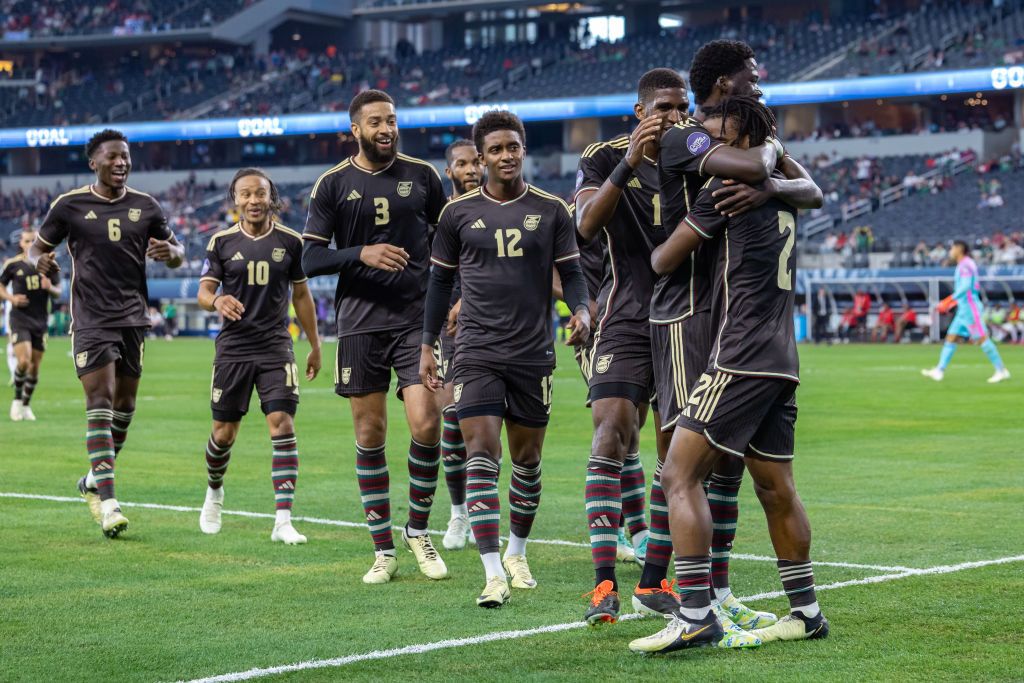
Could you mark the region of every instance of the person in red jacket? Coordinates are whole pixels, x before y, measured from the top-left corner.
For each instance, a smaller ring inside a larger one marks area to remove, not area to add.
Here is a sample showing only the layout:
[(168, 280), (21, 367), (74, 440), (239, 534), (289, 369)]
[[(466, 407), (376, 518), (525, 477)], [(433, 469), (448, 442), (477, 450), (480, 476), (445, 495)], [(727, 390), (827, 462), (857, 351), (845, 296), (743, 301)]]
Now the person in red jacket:
[(871, 333), (871, 342), (883, 342), (887, 341), (889, 333), (895, 331), (895, 315), (892, 309), (887, 303), (883, 303)]

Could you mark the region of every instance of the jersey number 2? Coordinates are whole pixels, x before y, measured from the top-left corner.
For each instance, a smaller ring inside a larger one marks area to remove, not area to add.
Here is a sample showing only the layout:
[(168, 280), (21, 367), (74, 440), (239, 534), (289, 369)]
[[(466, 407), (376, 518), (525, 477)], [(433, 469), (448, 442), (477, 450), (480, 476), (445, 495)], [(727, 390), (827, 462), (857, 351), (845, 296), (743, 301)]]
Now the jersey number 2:
[(521, 238), (521, 234), (520, 230), (513, 228), (505, 230), (499, 229), (495, 231), (495, 238), (497, 243), (498, 257), (518, 257), (523, 255), (523, 249), (518, 246)]
[(779, 256), (779, 265), (777, 277), (777, 283), (779, 288), (785, 290), (791, 290), (793, 285), (792, 280), (792, 272), (789, 266), (789, 259), (795, 242), (796, 232), (796, 224), (793, 214), (783, 211), (778, 211), (779, 229), (780, 234), (785, 234), (788, 228), (788, 233), (785, 244)]

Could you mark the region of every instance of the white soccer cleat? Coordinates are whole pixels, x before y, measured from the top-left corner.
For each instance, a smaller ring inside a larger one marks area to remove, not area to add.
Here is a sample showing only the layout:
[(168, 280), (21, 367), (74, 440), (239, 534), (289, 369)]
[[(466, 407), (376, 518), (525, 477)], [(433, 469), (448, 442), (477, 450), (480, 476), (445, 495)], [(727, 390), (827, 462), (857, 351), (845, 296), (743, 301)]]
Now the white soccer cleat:
[(636, 562), (637, 558), (635, 550), (631, 542), (626, 538), (624, 530), (620, 527), (618, 531), (616, 553), (616, 559), (620, 562)]
[[(36, 418), (30, 406), (28, 405), (23, 405), (22, 410), (22, 420), (27, 421), (36, 421)], [(1008, 373), (1007, 376), (1008, 379)]]
[(304, 544), (308, 541), (306, 537), (295, 530), (295, 529), (290, 521), (275, 525), (271, 537), (272, 542), (281, 542), (287, 545), (293, 545)]
[(208, 488), (200, 516), (199, 525), (202, 532), (208, 534), (217, 534), (221, 530), (222, 522), (222, 511), (224, 495), (223, 488), (216, 489)]
[(397, 558), (393, 555), (378, 553), (373, 564), (368, 572), (362, 578), (363, 583), (370, 584), (381, 584), (388, 583), (397, 572), (398, 568)]
[(104, 535), (108, 538), (116, 538), (128, 528), (129, 523), (120, 510), (116, 505), (116, 501), (114, 501), (115, 507), (103, 513), (101, 524), (101, 528)]
[(1010, 375), (1009, 371), (1005, 368), (997, 370), (994, 375), (987, 380), (988, 383), (993, 384), (1001, 382), (1010, 379)]
[(935, 381), (942, 381), (944, 377), (944, 371), (937, 367), (929, 369), (925, 369), (921, 371), (922, 375), (931, 379)]
[(12, 421), (23, 421), (23, 403), (19, 398), (12, 401), (10, 409), (9, 416)]
[(450, 518), (447, 529), (441, 544), (448, 550), (456, 550), (463, 549), (466, 545), (471, 529), (467, 516), (457, 515)]
[(505, 555), (502, 561), (503, 567), (510, 578), (510, 585), (518, 589), (531, 589), (536, 588), (538, 582), (534, 579), (525, 555)]
[(405, 546), (415, 555), (420, 571), (428, 578), (435, 580), (440, 580), (448, 577), (448, 570), (443, 560), (437, 552), (430, 539), (428, 534), (424, 533), (417, 536), (409, 536), (407, 530), (403, 527), (402, 536)]

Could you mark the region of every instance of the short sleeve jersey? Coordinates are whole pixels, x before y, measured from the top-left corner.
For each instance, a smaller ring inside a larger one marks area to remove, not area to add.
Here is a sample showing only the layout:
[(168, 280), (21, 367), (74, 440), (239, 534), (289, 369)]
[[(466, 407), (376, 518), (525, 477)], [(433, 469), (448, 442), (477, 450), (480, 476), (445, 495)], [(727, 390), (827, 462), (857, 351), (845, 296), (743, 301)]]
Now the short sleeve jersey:
[(410, 256), (408, 264), (402, 272), (392, 273), (357, 263), (339, 275), (335, 299), (339, 337), (385, 330), (405, 329), (422, 325), (424, 301), (428, 277), (431, 232), (445, 203), (443, 187), (437, 171), (431, 164), (399, 153), (389, 166), (374, 172), (363, 169), (350, 157), (318, 178), (312, 190), (303, 239), (327, 244), (333, 241), (337, 249), (385, 243), (403, 248)]
[(531, 365), (554, 366), (554, 357), (550, 321), (552, 273), (555, 263), (579, 258), (574, 229), (567, 205), (561, 199), (528, 185), (521, 196), (501, 203), (479, 188), (448, 204), (443, 211), (433, 246), (432, 263), (437, 267), (458, 269), (462, 287), (462, 306), (458, 320), (456, 363), (462, 358), (480, 361)]
[(711, 275), (713, 280), (712, 307), (716, 315), (716, 337), (711, 357), (715, 368), (727, 373), (780, 378), (799, 382), (799, 363), (794, 326), (794, 290), (796, 257), (792, 250), (796, 239), (796, 210), (778, 199), (771, 199), (762, 206), (730, 219), (715, 209), (714, 190), (723, 186), (720, 179), (712, 178), (700, 192), (694, 205), (685, 220), (686, 224), (709, 242), (702, 247), (713, 247), (717, 257)]
[[(29, 304), (24, 307), (10, 307), (10, 324), (12, 328), (25, 329), (41, 334), (46, 331), (49, 311), (50, 292), (43, 286), (43, 277), (23, 256), (19, 255), (5, 261), (0, 271), (0, 286), (9, 287), (12, 294), (26, 296)], [(55, 286), (59, 281), (59, 274), (54, 273), (49, 276)]]
[(165, 214), (157, 201), (149, 195), (129, 188), (119, 197), (112, 200), (99, 195), (88, 185), (58, 197), (52, 204), (39, 230), (38, 239), (54, 248), (66, 239), (72, 262), (70, 294), (71, 303), (72, 331), (95, 328), (148, 327), (150, 323), (147, 313), (146, 252), (150, 238), (168, 241), (172, 236)]
[[(674, 126), (664, 133), (661, 139), (658, 170), (662, 213), (666, 234), (671, 234), (687, 214), (701, 187), (707, 179), (704, 175), (704, 167), (709, 156), (722, 145), (695, 119), (691, 118)], [(655, 286), (650, 308), (650, 322), (665, 324), (675, 322), (708, 309), (698, 306), (693, 290), (708, 286), (706, 273), (715, 255), (700, 248), (676, 270), (659, 278)]]
[[(653, 161), (644, 158), (629, 180), (610, 220), (600, 234), (606, 248), (608, 267), (603, 270), (603, 279), (598, 302), (598, 324), (601, 329), (622, 324), (646, 334), (651, 300), (656, 279), (650, 264), (651, 252), (666, 238), (662, 226), (658, 168)], [(584, 150), (578, 165), (576, 198), (586, 192), (599, 189), (624, 157), (629, 145), (629, 136), (620, 136), (610, 141), (597, 143)]]
[(220, 294), (234, 296), (244, 307), (243, 317), (237, 321), (225, 320), (216, 340), (216, 362), (265, 361), (287, 362), (293, 360), (293, 345), (288, 329), (288, 319), (291, 285), (307, 280), (301, 266), (302, 238), (300, 234), (275, 222), (270, 231), (254, 238), (238, 224), (214, 234), (209, 241), (200, 281), (216, 282), (220, 287)]

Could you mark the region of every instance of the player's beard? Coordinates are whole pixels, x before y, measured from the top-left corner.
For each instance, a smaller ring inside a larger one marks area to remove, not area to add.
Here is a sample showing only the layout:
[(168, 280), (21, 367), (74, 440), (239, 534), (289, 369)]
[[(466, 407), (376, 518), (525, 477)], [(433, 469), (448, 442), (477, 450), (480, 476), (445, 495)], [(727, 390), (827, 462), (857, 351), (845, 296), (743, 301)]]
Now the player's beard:
[(475, 185), (471, 188), (467, 188), (465, 183), (454, 176), (451, 179), (455, 193), (460, 196), (471, 190), (478, 188), (481, 184), (480, 180), (478, 179), (470, 181)]
[(390, 162), (396, 157), (399, 138), (397, 131), (392, 137), (392, 144), (389, 152), (384, 152), (379, 151), (376, 144), (373, 139), (367, 139), (360, 137), (358, 141), (361, 150), (364, 156), (371, 162), (377, 164), (385, 164)]

